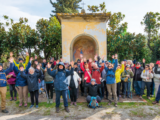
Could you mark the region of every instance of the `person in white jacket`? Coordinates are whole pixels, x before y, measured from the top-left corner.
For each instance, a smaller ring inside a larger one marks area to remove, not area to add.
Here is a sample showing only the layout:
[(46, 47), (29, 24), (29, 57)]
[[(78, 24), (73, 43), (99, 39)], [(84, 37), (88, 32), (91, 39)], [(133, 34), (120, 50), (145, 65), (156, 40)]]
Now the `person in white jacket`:
[(145, 70), (143, 70), (142, 74), (141, 72), (142, 83), (141, 94), (140, 92), (140, 97), (141, 99), (144, 92), (145, 86), (147, 87), (147, 98), (150, 99), (150, 91), (151, 93), (150, 88), (152, 81), (153, 75), (150, 69), (150, 67), (151, 66), (147, 65), (145, 66)]
[(157, 94), (160, 83), (160, 62), (156, 63), (159, 65), (154, 68), (153, 69), (154, 75), (155, 89), (155, 97)]
[[(77, 72), (74, 71), (72, 75), (71, 73), (71, 75), (67, 77), (69, 88), (71, 101), (71, 105), (75, 104), (74, 105), (76, 106), (77, 105), (76, 100), (77, 102), (77, 96), (78, 84), (80, 84), (79, 80), (80, 82), (81, 80), (81, 79), (77, 73)], [(71, 68), (69, 65), (69, 70)]]

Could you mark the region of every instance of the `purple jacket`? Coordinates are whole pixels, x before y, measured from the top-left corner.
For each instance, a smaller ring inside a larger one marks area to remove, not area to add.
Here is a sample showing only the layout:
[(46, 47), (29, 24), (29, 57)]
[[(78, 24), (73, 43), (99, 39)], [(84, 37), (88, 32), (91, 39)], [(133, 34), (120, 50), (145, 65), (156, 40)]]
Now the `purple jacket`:
[(6, 76), (11, 75), (12, 75), (10, 79), (9, 77), (8, 80), (7, 79), (9, 85), (10, 84), (15, 84), (16, 78), (16, 76), (13, 70), (12, 72), (11, 72)]

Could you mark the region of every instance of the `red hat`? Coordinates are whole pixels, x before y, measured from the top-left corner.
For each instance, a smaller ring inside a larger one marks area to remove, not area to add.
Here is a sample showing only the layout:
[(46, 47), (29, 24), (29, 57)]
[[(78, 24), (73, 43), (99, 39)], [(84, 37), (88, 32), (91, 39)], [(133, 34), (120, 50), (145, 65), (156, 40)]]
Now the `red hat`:
[(160, 64), (160, 63), (159, 59), (156, 63), (156, 64)]

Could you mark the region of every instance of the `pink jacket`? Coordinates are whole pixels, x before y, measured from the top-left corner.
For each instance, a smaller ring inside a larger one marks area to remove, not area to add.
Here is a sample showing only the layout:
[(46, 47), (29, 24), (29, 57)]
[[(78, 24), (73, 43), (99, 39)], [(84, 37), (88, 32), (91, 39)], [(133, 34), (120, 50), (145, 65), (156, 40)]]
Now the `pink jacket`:
[(15, 75), (14, 71), (11, 72), (7, 75), (12, 75), (10, 79), (9, 77), (7, 80), (9, 85), (10, 84), (15, 84), (16, 79), (16, 75)]
[[(91, 72), (88, 68), (88, 72), (86, 69), (85, 71), (84, 64), (85, 63), (81, 63), (80, 66), (81, 69), (84, 73), (84, 78), (87, 77), (88, 79), (87, 78), (86, 83), (90, 83), (91, 81), (91, 76), (90, 78)], [(90, 76), (89, 74), (90, 72)]]

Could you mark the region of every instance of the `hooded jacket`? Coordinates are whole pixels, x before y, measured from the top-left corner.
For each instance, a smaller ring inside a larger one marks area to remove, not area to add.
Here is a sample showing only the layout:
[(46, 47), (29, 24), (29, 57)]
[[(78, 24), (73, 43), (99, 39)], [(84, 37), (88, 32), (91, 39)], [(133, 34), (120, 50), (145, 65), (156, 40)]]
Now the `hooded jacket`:
[[(24, 64), (23, 62), (22, 64), (24, 67), (25, 70), (27, 65), (28, 65), (29, 61), (29, 56), (26, 56), (26, 60)], [(21, 64), (17, 63), (16, 63), (15, 59), (14, 62), (15, 66), (19, 69), (19, 65)]]
[(80, 64), (81, 70), (82, 70), (84, 74), (84, 78), (88, 77), (87, 78), (86, 83), (90, 83), (91, 79), (91, 72), (88, 68), (88, 70), (85, 70), (84, 66), (84, 62)]
[(112, 84), (116, 83), (115, 78), (115, 72), (117, 68), (118, 64), (118, 60), (116, 58), (114, 68), (110, 69), (108, 69), (108, 66), (107, 68), (105, 64), (105, 68), (107, 75), (106, 80), (106, 84)]
[(11, 77), (7, 79), (9, 85), (10, 84), (15, 84), (16, 78), (16, 73), (15, 75), (14, 71), (11, 72), (6, 76), (11, 75)]
[(115, 76), (116, 80), (116, 84), (117, 83), (121, 82), (121, 75), (125, 68), (123, 63), (122, 65), (122, 68), (120, 69), (116, 69)]
[[(155, 67), (153, 68), (154, 76), (154, 80), (155, 82), (159, 82), (160, 84), (160, 67)], [(156, 70), (155, 71), (155, 69), (156, 69)]]
[(28, 86), (29, 93), (30, 92), (38, 90), (38, 79), (41, 75), (41, 72), (40, 71), (36, 69), (33, 75), (31, 74), (24, 74), (24, 72), (19, 72), (21, 73), (21, 77), (25, 79), (26, 79)]
[(7, 80), (6, 82), (7, 78), (6, 80), (6, 75), (13, 70), (13, 63), (10, 63), (10, 67), (7, 69), (6, 70), (2, 69), (0, 72), (0, 87), (6, 87), (7, 85)]
[[(59, 62), (58, 67), (56, 70), (51, 71), (51, 69), (47, 69), (48, 74), (54, 78), (54, 84), (55, 90), (60, 91), (67, 90), (68, 88), (68, 82), (66, 78), (67, 78), (67, 76), (71, 75), (74, 71), (74, 70), (72, 67), (70, 71), (66, 70), (63, 62)], [(62, 65), (63, 67), (63, 69), (59, 69), (59, 65)]]
[[(25, 78), (21, 77), (21, 74), (19, 70), (15, 65), (13, 68), (13, 69), (16, 75), (16, 84), (14, 85), (19, 86), (21, 86), (22, 87), (27, 85), (27, 80)], [(26, 68), (23, 72), (24, 74), (28, 74), (28, 70), (31, 66), (31, 63), (29, 62)]]

